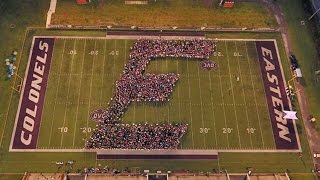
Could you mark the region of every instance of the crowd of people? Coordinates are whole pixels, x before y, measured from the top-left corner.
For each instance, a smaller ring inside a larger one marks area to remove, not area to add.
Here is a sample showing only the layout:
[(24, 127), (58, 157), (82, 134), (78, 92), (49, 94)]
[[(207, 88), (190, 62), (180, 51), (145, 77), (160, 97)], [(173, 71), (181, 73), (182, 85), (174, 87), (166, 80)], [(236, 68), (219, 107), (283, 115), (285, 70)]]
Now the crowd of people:
[(187, 126), (182, 124), (174, 124), (176, 125), (168, 124), (158, 124), (152, 125), (146, 124), (142, 125), (116, 124), (100, 124), (97, 130), (86, 144), (87, 148), (97, 148), (108, 149), (112, 148), (119, 149), (176, 149), (179, 143), (180, 139), (187, 130)]
[[(208, 59), (213, 50), (214, 46), (212, 40), (153, 40), (143, 39), (134, 43), (129, 56), (129, 60), (125, 67), (120, 79), (116, 83), (116, 92), (111, 101), (106, 111), (106, 115), (102, 123), (100, 122), (99, 128), (92, 136), (88, 144), (87, 148), (95, 148), (108, 147), (110, 141), (105, 139), (109, 137), (111, 124), (116, 124), (120, 122), (121, 118), (131, 101), (150, 101), (154, 102), (163, 101), (169, 101), (169, 96), (172, 92), (175, 85), (179, 78), (178, 74), (171, 73), (167, 74), (144, 74), (145, 69), (150, 61), (155, 58), (171, 57), (182, 58), (189, 58)], [(155, 148), (161, 148), (175, 147), (175, 145), (164, 145), (165, 141), (161, 143), (145, 146), (152, 149)], [(177, 130), (175, 126), (159, 126), (167, 130), (159, 132), (167, 132), (167, 134), (173, 134)], [(127, 132), (138, 133), (134, 127), (120, 126), (128, 128), (119, 128)], [(129, 147), (143, 148), (142, 145), (123, 145), (121, 140), (119, 147)], [(185, 129), (183, 125), (178, 125), (181, 133), (177, 133), (182, 136)], [(154, 126), (146, 126), (153, 131), (158, 131), (158, 129)], [(148, 137), (142, 139), (144, 143), (149, 137), (152, 141), (153, 138), (150, 134)], [(179, 140), (175, 140), (172, 142), (179, 142)], [(108, 148), (112, 148), (115, 146), (113, 145)], [(119, 131), (117, 135), (122, 134)], [(163, 138), (158, 139), (162, 141)], [(169, 135), (164, 135), (164, 137)]]

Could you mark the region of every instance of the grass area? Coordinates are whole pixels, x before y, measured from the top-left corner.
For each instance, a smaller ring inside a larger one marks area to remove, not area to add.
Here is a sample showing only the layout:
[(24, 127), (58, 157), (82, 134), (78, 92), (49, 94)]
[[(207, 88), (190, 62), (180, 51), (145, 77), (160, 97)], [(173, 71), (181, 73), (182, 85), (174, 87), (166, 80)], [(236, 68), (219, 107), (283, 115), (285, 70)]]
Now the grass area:
[[(161, 169), (188, 169), (193, 172), (206, 171), (210, 171), (213, 169), (230, 169), (230, 172), (246, 172), (246, 166), (254, 167), (259, 172), (284, 172), (287, 168), (293, 172), (309, 172), (312, 167), (310, 156), (303, 129), (299, 133), (303, 150), (303, 157), (301, 161), (296, 153), (264, 154), (246, 153), (248, 154), (236, 153), (222, 153), (218, 163), (218, 161), (152, 161), (132, 161), (128, 160), (114, 161), (101, 161), (95, 162), (95, 156), (93, 153), (89, 154), (83, 153), (8, 153), (7, 151), (15, 116), (19, 96), (15, 93), (8, 119), (12, 121), (8, 121), (2, 151), (1, 172), (22, 172), (26, 171), (47, 172), (52, 172), (68, 170), (67, 166), (57, 171), (57, 166), (52, 163), (58, 161), (76, 160), (74, 171), (99, 164), (121, 169), (125, 167), (137, 167), (146, 168), (154, 170)], [(26, 48), (23, 53), (19, 74), (23, 76), (24, 75), (27, 62), (30, 44), (32, 35), (67, 35), (71, 36), (78, 35), (87, 36), (91, 34), (94, 36), (103, 36), (104, 32), (98, 32), (84, 31), (80, 32), (76, 31), (58, 31), (32, 30), (27, 38)], [(286, 57), (280, 35), (279, 34), (271, 33), (263, 33), (259, 34), (251, 33), (217, 33), (207, 35), (212, 37), (225, 38), (276, 38), (278, 43), (281, 58), (284, 59)], [(287, 63), (283, 63), (286, 72), (289, 72)], [(126, 59), (119, 59), (119, 64), (124, 64)], [(165, 61), (162, 66), (165, 67)], [(154, 66), (155, 68), (159, 66)]]
[(176, 0), (149, 1), (149, 5), (127, 5), (122, 1), (112, 0), (95, 2), (85, 5), (78, 5), (72, 0), (62, 0), (57, 2), (57, 8), (54, 15), (53, 13), (52, 24), (74, 25), (105, 26), (111, 25), (114, 26), (127, 26), (150, 27), (171, 27), (175, 26), (182, 27), (194, 27), (199, 28), (203, 26), (216, 27), (236, 27), (240, 28), (245, 27), (249, 28), (268, 27), (276, 27), (276, 20), (270, 15), (261, 3), (236, 3), (234, 8), (223, 8), (216, 5), (219, 3), (214, 3), (215, 6), (211, 7), (206, 6), (203, 1), (185, 0)]
[(291, 180), (318, 180), (318, 177), (312, 174), (290, 174), (289, 172), (289, 176)]
[[(198, 60), (176, 59), (160, 59), (152, 60), (145, 73), (178, 73), (181, 77), (168, 103), (132, 103), (124, 116), (124, 123), (174, 123), (183, 122), (189, 125), (189, 129), (179, 148), (187, 149), (274, 149), (274, 143), (262, 80), (254, 42), (218, 41), (217, 46), (218, 52), (209, 59), (217, 64), (218, 68), (210, 71), (203, 69)], [(115, 84), (128, 60), (130, 47), (134, 41), (122, 40), (96, 40), (56, 39), (45, 102), (44, 113), (42, 117), (38, 148), (69, 148), (82, 149), (84, 145), (83, 139), (87, 139), (97, 124), (89, 119), (90, 112), (100, 108), (105, 109), (114, 92)], [(236, 82), (236, 76), (240, 77), (240, 82)], [(236, 51), (241, 56), (233, 56)], [(241, 93), (236, 96), (236, 92)]]
[[(316, 48), (313, 40), (311, 31), (309, 31), (308, 26), (302, 26), (300, 24), (300, 20), (305, 20), (308, 25), (307, 18), (303, 10), (303, 6), (302, 2), (297, 0), (293, 0), (289, 5), (284, 1), (279, 1), (283, 8), (284, 12), (288, 25), (289, 29), (290, 37), (292, 44), (293, 52), (296, 56), (301, 66), (302, 71), (304, 78), (304, 85), (306, 94), (308, 101), (310, 112), (316, 119), (320, 120), (320, 113), (319, 109), (320, 105), (320, 83), (317, 79), (315, 75), (315, 71), (320, 69), (320, 63)], [(316, 127), (319, 132), (320, 130), (320, 123), (316, 121)]]
[[(230, 172), (246, 172), (246, 166), (253, 167), (261, 172), (265, 171), (272, 172), (282, 172), (287, 168), (292, 172), (310, 173), (312, 166), (311, 158), (303, 127), (299, 133), (302, 143), (303, 153), (303, 157), (301, 161), (296, 153), (263, 154), (243, 154), (223, 153), (219, 161), (143, 161), (98, 161), (98, 163), (109, 165), (109, 167), (116, 167), (120, 169), (124, 167), (134, 167), (138, 166), (155, 169), (167, 169), (165, 167), (177, 169), (190, 169), (194, 172), (204, 171), (221, 168), (230, 169)], [(0, 157), (0, 172), (23, 172), (27, 171), (31, 172), (62, 172), (69, 169), (66, 165), (59, 169), (53, 162), (60, 161), (76, 160), (73, 170), (74, 172), (85, 167), (96, 166), (96, 159), (94, 153), (8, 153), (8, 147), (11, 135), (19, 98), (19, 94), (13, 94), (10, 108), (8, 109), (11, 91), (12, 80), (8, 81), (1, 79), (0, 84), (0, 114), (5, 114), (6, 118), (0, 115), (0, 135), (5, 134), (1, 140)], [(23, 43), (25, 30), (27, 26), (44, 26), (46, 12), (49, 6), (49, 0), (32, 1), (28, 0), (5, 0), (0, 3), (6, 3), (5, 12), (1, 12), (0, 21), (0, 35), (1, 39), (0, 44), (0, 54), (1, 60), (8, 56), (13, 49), (17, 49), (19, 54), (23, 54), (20, 62), (19, 75), (24, 74), (28, 57), (28, 50), (31, 44), (26, 44), (23, 52), (19, 51)], [(255, 37), (264, 38), (277, 37), (279, 46), (281, 59), (286, 57), (281, 39), (280, 35), (270, 34), (215, 33), (211, 36), (217, 37), (234, 38), (246, 38)], [(104, 36), (106, 32), (96, 31), (54, 31), (36, 30), (34, 31), (29, 31), (30, 35), (69, 35), (74, 36), (78, 35), (87, 36)], [(310, 176), (300, 175), (302, 176), (294, 175), (294, 179), (300, 179), (309, 178)], [(2, 78), (5, 74), (5, 70), (1, 67), (0, 72)], [(11, 30), (10, 26), (13, 23), (17, 26)], [(286, 72), (288, 72), (288, 65), (284, 63)], [(29, 38), (28, 36), (27, 42), (31, 42)]]

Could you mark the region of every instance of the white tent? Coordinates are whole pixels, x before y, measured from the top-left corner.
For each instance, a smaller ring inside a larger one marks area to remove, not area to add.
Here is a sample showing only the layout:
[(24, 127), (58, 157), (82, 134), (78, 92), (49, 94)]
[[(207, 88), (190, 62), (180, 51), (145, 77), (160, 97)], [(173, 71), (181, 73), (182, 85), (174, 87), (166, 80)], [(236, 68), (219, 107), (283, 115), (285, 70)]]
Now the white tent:
[(286, 110), (283, 111), (284, 115), (283, 118), (287, 119), (291, 119), (296, 120), (298, 119), (296, 115), (298, 113), (295, 111), (284, 111)]

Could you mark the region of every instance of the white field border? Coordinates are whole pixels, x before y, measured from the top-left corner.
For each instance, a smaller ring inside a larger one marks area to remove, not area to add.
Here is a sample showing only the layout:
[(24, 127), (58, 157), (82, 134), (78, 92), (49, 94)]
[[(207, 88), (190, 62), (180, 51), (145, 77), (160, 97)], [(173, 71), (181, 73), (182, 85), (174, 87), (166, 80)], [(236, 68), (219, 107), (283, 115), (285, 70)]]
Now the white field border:
[[(35, 39), (38, 38), (44, 38), (67, 39), (83, 39), (96, 40), (100, 40), (111, 39), (107, 37), (100, 37), (78, 36), (33, 36), (32, 43), (29, 51), (29, 55), (28, 64), (25, 73), (24, 81), (21, 93), (20, 94), (19, 106), (16, 114), (15, 123), (13, 129), (11, 140), (9, 147), (9, 152), (77, 152), (100, 153), (109, 154), (113, 152), (121, 153), (122, 152), (127, 152), (128, 154), (134, 150), (126, 150), (120, 149), (122, 150), (112, 149), (102, 149), (104, 150), (98, 149), (91, 150), (85, 149), (65, 149), (61, 148), (57, 149), (13, 149), (12, 146), (17, 125), (17, 121), (18, 117), (20, 111), (22, 98), (25, 88), (25, 84), (28, 71), (30, 64), (31, 57)], [(268, 152), (269, 153), (275, 153), (302, 152), (300, 141), (295, 121), (293, 121), (295, 131), (298, 145), (298, 149), (288, 150), (266, 149), (259, 148), (255, 149), (246, 148), (238, 149), (227, 149), (223, 148), (219, 149), (184, 149), (172, 150), (172, 152), (182, 152), (186, 151), (194, 154), (198, 152), (208, 153), (225, 152), (252, 153), (260, 153), (258, 152), (264, 153)], [(201, 38), (203, 39), (217, 41), (245, 41), (249, 42), (260, 41), (273, 41), (276, 47), (276, 51), (279, 61), (281, 73), (286, 87), (286, 82), (282, 66), (276, 39), (229, 39), (207, 38)], [(168, 150), (136, 150), (143, 152), (145, 154), (149, 152), (157, 151), (157, 154), (168, 154)], [(196, 38), (187, 38), (184, 36), (178, 37), (180, 36), (176, 36), (171, 38), (174, 40), (194, 39)], [(136, 39), (154, 39), (154, 37), (137, 37)], [(117, 39), (129, 39), (126, 37), (122, 38), (114, 38)], [(289, 104), (291, 110), (292, 107), (290, 103)]]

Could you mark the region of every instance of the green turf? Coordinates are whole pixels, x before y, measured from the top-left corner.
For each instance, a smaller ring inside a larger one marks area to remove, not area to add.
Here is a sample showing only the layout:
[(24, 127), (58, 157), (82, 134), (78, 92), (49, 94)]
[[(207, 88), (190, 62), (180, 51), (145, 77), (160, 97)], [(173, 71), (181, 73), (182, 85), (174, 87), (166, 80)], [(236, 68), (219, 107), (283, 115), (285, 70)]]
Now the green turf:
[(116, 26), (160, 27), (171, 27), (175, 26), (179, 27), (195, 27), (199, 28), (203, 26), (216, 27), (236, 27), (241, 28), (245, 27), (249, 28), (270, 27), (275, 27), (276, 23), (275, 19), (267, 11), (262, 3), (253, 2), (249, 3), (245, 3), (237, 2), (233, 8), (223, 8), (218, 6), (218, 1), (214, 0), (213, 7), (207, 7), (203, 1), (185, 0), (180, 0), (168, 1), (164, 0), (156, 1), (149, 1), (149, 5), (125, 5), (123, 1), (114, 0), (102, 1), (97, 1), (87, 5), (76, 5), (73, 0), (62, 0), (57, 3), (56, 11), (52, 17), (52, 24), (95, 26), (103, 26), (105, 27), (109, 25)]
[[(271, 149), (275, 148), (262, 80), (254, 42), (236, 41), (218, 41), (217, 46), (217, 52), (211, 56), (210, 60), (216, 62), (218, 67), (210, 71), (203, 69), (200, 65), (198, 60), (176, 59), (160, 59), (152, 60), (145, 73), (175, 73), (180, 74), (180, 79), (170, 97), (170, 102), (160, 103), (132, 103), (125, 114), (123, 123), (174, 123), (183, 122), (189, 125), (189, 129), (179, 148), (184, 149)], [(52, 149), (63, 148), (81, 149), (84, 145), (84, 140), (90, 136), (96, 124), (89, 119), (90, 112), (100, 108), (106, 108), (114, 92), (115, 86), (115, 81), (119, 78), (125, 64), (128, 60), (129, 50), (133, 40), (106, 40), (56, 39), (50, 72), (38, 144), (38, 148)], [(236, 51), (242, 56), (234, 56)], [(236, 76), (240, 77), (240, 82), (236, 81)]]
[[(311, 155), (308, 146), (302, 122), (298, 121), (299, 136), (301, 140), (303, 153), (303, 157), (301, 160), (296, 153), (274, 153), (270, 154), (244, 153), (225, 153), (221, 154), (219, 161), (134, 161), (130, 160), (120, 161), (98, 161), (98, 163), (121, 169), (125, 167), (134, 167), (149, 168), (153, 170), (162, 170), (167, 168), (171, 170), (188, 169), (192, 172), (207, 171), (221, 167), (222, 170), (226, 169), (230, 172), (246, 172), (246, 166), (252, 167), (260, 172), (283, 172), (287, 169), (294, 174), (292, 179), (313, 179), (310, 173), (312, 166)], [(0, 114), (9, 115), (5, 118), (0, 116), (0, 132), (4, 135), (1, 139), (0, 158), (0, 172), (18, 172), (22, 173), (26, 171), (33, 172), (62, 172), (69, 169), (65, 166), (60, 169), (53, 163), (57, 161), (77, 160), (72, 172), (74, 172), (85, 167), (96, 166), (95, 157), (95, 153), (9, 153), (8, 149), (19, 98), (19, 94), (13, 92), (13, 96), (10, 107), (8, 107), (11, 93), (11, 86), (14, 81), (5, 81), (2, 79), (0, 83)], [(39, 26), (43, 27), (45, 23), (46, 12), (49, 6), (49, 0), (43, 0), (35, 1), (27, 0), (5, 0), (6, 8), (5, 12), (0, 12), (0, 35), (1, 39), (0, 44), (0, 55), (3, 60), (13, 49), (17, 49), (22, 56), (19, 70), (19, 74), (23, 76), (25, 72), (32, 35), (39, 35), (104, 36), (106, 32), (100, 31), (47, 31), (42, 29), (38, 29), (29, 31), (24, 51), (20, 52), (24, 39), (24, 34), (27, 26)], [(306, 64), (313, 65), (309, 60), (314, 59), (314, 47), (309, 37), (307, 43), (304, 43), (309, 35), (307, 30), (302, 31), (299, 27), (296, 31), (294, 42), (296, 45), (295, 51), (299, 51), (302, 55), (297, 57), (304, 57)], [(276, 38), (279, 46), (281, 59), (285, 60), (287, 56), (284, 51), (283, 43), (279, 34), (275, 33), (214, 33), (208, 35), (212, 37), (229, 38)], [(296, 18), (289, 18), (288, 22), (293, 24), (290, 28), (295, 29), (300, 23), (299, 19), (302, 6), (299, 6), (298, 0), (292, 0), (294, 3), (283, 1), (285, 6), (285, 13), (293, 12), (287, 16)], [(282, 63), (285, 70), (287, 80), (290, 74), (288, 63)], [(11, 29), (9, 28), (11, 23), (15, 23), (17, 28)], [(298, 175), (294, 172), (300, 172), (309, 174), (310, 175)], [(5, 70), (1, 69), (0, 74), (4, 76)], [(319, 107), (316, 102), (312, 107), (315, 108)], [(308, 50), (313, 49), (311, 54)], [(309, 86), (311, 90), (313, 86)], [(317, 92), (315, 87), (314, 92)]]
[[(244, 154), (240, 153), (223, 153), (220, 157), (219, 161), (205, 161), (201, 162), (197, 161), (136, 161), (129, 160), (121, 161), (98, 161), (98, 163), (105, 164), (111, 167), (119, 168), (130, 167), (134, 167), (138, 166), (142, 168), (149, 168), (154, 170), (170, 168), (171, 170), (188, 169), (193, 172), (205, 171), (209, 171), (213, 169), (224, 168), (230, 170), (229, 172), (246, 172), (246, 167), (249, 166), (259, 170), (259, 172), (284, 172), (287, 168), (292, 172), (309, 172), (312, 167), (311, 157), (304, 132), (299, 120), (298, 122), (299, 135), (302, 143), (303, 157), (301, 160), (295, 158), (299, 156), (295, 153), (274, 153), (270, 154), (248, 153)], [(19, 94), (14, 93), (6, 127), (5, 135), (2, 144), (1, 155), (0, 172), (22, 172), (26, 171), (47, 172), (63, 171), (69, 169), (65, 167), (57, 171), (57, 168), (52, 162), (64, 160), (64, 161), (73, 159), (77, 161), (73, 171), (74, 172), (85, 167), (96, 166), (94, 153), (89, 154), (83, 153), (8, 153), (8, 147), (11, 135), (19, 98)], [(26, 43), (20, 65), (19, 75), (23, 76), (24, 74), (33, 35), (66, 35), (73, 36), (78, 35), (87, 36), (91, 35), (99, 36), (103, 36), (104, 32), (88, 31), (47, 31), (39, 29), (29, 31)], [(281, 59), (285, 59), (286, 57), (280, 35), (276, 33), (215, 33), (208, 35), (212, 37), (227, 38), (276, 38), (279, 46), (280, 55)], [(282, 64), (285, 70), (285, 74), (290, 74), (287, 62)], [(120, 62), (125, 61), (122, 58)]]
[[(288, 24), (289, 32), (292, 39), (292, 44), (293, 52), (296, 56), (298, 60), (301, 67), (304, 78), (303, 79), (303, 84), (307, 98), (307, 101), (310, 109), (310, 114), (314, 116), (318, 120), (320, 119), (320, 113), (319, 109), (320, 105), (320, 88), (319, 77), (315, 77), (315, 71), (320, 69), (320, 65), (319, 56), (318, 57), (316, 46), (315, 46), (311, 31), (308, 28), (308, 18), (304, 12), (303, 6), (302, 2), (297, 0), (293, 0), (290, 6), (285, 6), (286, 2), (284, 1), (278, 1), (284, 8), (284, 14), (286, 17)], [(320, 124), (317, 120), (315, 127), (319, 133), (320, 130)], [(306, 26), (301, 26), (299, 22), (302, 20), (306, 21)]]

